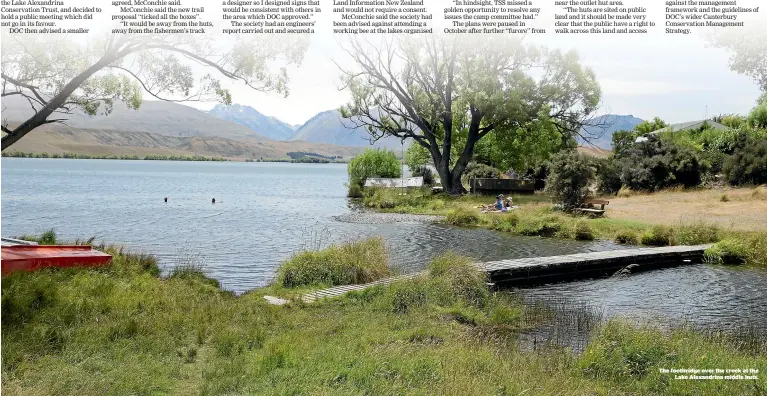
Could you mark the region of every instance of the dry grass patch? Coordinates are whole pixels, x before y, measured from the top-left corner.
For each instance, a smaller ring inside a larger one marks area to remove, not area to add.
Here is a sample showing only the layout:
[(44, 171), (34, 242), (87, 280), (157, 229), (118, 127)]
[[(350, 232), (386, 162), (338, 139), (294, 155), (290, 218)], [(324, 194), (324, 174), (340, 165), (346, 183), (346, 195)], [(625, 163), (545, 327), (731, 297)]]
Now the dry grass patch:
[[(689, 219), (703, 219), (723, 229), (728, 229), (738, 231), (767, 231), (767, 188), (750, 188), (729, 189), (725, 191), (717, 190), (665, 191), (649, 194), (610, 198), (607, 214), (610, 218), (640, 221), (651, 224), (676, 225)], [(723, 193), (728, 199), (723, 200)]]

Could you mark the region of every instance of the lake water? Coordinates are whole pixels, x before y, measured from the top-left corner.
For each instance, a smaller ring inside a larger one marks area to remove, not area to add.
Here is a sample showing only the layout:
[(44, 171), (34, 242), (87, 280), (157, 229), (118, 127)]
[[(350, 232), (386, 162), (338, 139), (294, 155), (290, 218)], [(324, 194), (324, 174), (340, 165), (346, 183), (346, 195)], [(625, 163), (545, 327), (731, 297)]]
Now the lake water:
[[(130, 161), (2, 158), (2, 235), (38, 234), (53, 227), (62, 240), (93, 237), (158, 255), (165, 270), (181, 261), (200, 260), (207, 274), (219, 280), (224, 288), (240, 293), (268, 284), (280, 262), (305, 247), (325, 246), (331, 242), (366, 236), (383, 236), (389, 245), (393, 264), (406, 270), (420, 269), (433, 257), (451, 249), (482, 261), (565, 254), (623, 248), (608, 241), (582, 242), (568, 240), (522, 237), (485, 230), (462, 229), (420, 222), (405, 217), (372, 215), (361, 212), (345, 198), (347, 174), (345, 164)], [(767, 321), (767, 277), (763, 272), (700, 265), (639, 274), (625, 279), (604, 279), (543, 286), (522, 291), (529, 299), (587, 301), (601, 306), (608, 315), (628, 313), (641, 316), (659, 314), (674, 321), (682, 318), (729, 327)]]

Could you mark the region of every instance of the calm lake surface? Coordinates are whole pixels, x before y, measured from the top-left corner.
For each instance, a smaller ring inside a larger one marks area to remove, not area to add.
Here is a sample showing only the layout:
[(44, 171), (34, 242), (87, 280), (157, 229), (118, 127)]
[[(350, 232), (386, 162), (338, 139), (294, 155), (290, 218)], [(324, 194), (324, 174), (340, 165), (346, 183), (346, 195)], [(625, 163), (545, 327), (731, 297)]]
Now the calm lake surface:
[[(38, 234), (52, 227), (63, 240), (92, 237), (158, 255), (165, 270), (179, 263), (192, 260), (202, 262), (206, 273), (219, 280), (224, 288), (241, 293), (270, 283), (279, 263), (305, 247), (315, 248), (356, 237), (383, 236), (389, 245), (393, 264), (408, 271), (421, 268), (433, 257), (451, 249), (480, 260), (490, 260), (555, 255), (623, 248), (607, 241), (581, 242), (566, 240), (522, 237), (485, 230), (462, 229), (414, 221), (406, 216), (382, 216), (363, 213), (345, 198), (347, 176), (345, 164), (317, 164), (87, 160), (2, 158), (2, 235)], [(758, 271), (699, 265), (638, 274), (624, 279), (601, 279), (537, 287), (522, 290), (527, 299), (587, 302), (602, 308), (607, 315), (625, 314), (636, 316), (661, 316), (672, 321), (682, 319), (706, 325), (735, 327), (767, 322), (767, 274)]]

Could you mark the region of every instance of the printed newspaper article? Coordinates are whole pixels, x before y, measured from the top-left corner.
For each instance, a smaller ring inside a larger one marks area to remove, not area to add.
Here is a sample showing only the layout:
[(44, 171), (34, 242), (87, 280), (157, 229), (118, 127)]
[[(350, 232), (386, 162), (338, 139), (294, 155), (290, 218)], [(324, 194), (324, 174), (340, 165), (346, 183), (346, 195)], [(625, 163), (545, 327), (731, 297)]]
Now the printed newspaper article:
[(4, 395), (266, 394), (467, 395), (767, 395), (767, 1), (747, 0), (0, 0), (1, 113), (0, 207), (2, 391)]

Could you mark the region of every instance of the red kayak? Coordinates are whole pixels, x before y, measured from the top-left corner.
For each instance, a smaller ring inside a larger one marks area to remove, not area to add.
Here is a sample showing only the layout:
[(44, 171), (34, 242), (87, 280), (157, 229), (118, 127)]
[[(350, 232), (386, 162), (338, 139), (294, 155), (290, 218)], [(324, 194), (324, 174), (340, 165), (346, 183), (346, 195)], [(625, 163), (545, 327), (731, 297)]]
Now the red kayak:
[(2, 275), (6, 275), (14, 271), (31, 271), (47, 267), (75, 267), (84, 266), (88, 267), (108, 265), (113, 257), (108, 254), (95, 250), (90, 246), (42, 245), (15, 245), (1, 247), (1, 259)]

